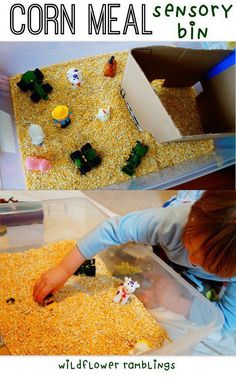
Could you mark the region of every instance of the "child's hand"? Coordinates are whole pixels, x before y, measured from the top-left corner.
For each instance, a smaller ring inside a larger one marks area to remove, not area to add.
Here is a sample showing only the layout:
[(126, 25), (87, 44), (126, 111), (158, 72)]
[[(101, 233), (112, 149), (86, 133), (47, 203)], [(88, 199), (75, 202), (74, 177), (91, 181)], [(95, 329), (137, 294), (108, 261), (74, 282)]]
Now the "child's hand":
[(50, 293), (56, 291), (62, 287), (67, 280), (68, 280), (69, 276), (65, 269), (61, 266), (59, 264), (59, 266), (52, 268), (42, 275), (40, 279), (35, 283), (33, 295), (35, 301), (41, 303), (46, 296)]
[(157, 278), (154, 284), (154, 291), (155, 301), (157, 305), (165, 307), (165, 308), (173, 311), (176, 312), (177, 305), (182, 294), (180, 286), (176, 284), (177, 283), (172, 280), (165, 277), (159, 277), (161, 278)]
[(179, 286), (173, 281), (167, 278), (168, 277), (159, 276), (156, 274), (151, 272), (146, 275), (148, 279), (150, 287), (145, 289), (144, 291), (140, 290), (138, 296), (147, 308), (152, 309), (158, 306), (162, 306), (167, 309), (175, 311), (174, 309), (177, 301), (181, 295), (181, 290)]
[(191, 307), (191, 300), (184, 297), (181, 287), (173, 280), (165, 277), (161, 277), (160, 279), (156, 281), (154, 287), (155, 291), (154, 296), (155, 294), (155, 301), (159, 306), (163, 306), (164, 308), (172, 311), (183, 316), (187, 316)]
[(181, 314), (186, 316), (190, 309), (191, 305), (191, 301), (183, 297), (181, 287), (174, 280), (169, 278), (165, 276), (158, 276), (158, 273), (149, 272), (146, 276), (149, 282), (150, 287), (144, 291), (140, 291), (137, 295), (148, 309), (152, 309), (158, 306), (161, 306), (176, 313)]

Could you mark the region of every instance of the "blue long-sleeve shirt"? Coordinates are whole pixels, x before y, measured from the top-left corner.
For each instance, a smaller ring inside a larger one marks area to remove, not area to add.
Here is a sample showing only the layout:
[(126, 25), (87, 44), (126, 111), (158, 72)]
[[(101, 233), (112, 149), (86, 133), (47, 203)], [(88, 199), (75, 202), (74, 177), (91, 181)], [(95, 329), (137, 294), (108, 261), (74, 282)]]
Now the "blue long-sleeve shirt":
[[(216, 281), (227, 282), (226, 289), (223, 296), (220, 301), (214, 303), (222, 312), (224, 316), (224, 328), (228, 330), (236, 329), (236, 276), (231, 278), (223, 278), (205, 271), (199, 266), (192, 265), (188, 257), (188, 252), (182, 241), (182, 236), (184, 227), (188, 220), (191, 208), (191, 205), (184, 205), (177, 208), (156, 208), (130, 213), (122, 217), (118, 216), (106, 220), (76, 243), (86, 259), (89, 259), (101, 251), (111, 246), (123, 244), (129, 242), (143, 243), (151, 245), (155, 245), (159, 243), (165, 251), (168, 258), (173, 262), (179, 265), (187, 267), (189, 272), (197, 277)], [(193, 321), (198, 319), (197, 317), (201, 310), (199, 301), (193, 302), (189, 316)]]

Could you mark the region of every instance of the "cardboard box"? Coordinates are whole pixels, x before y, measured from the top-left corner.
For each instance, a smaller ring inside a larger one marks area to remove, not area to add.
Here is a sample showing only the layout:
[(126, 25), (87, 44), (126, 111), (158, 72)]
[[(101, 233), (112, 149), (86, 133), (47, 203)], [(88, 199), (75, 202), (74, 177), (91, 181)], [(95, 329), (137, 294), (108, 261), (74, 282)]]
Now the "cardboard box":
[[(160, 142), (195, 140), (200, 140), (225, 136), (234, 134), (235, 128), (235, 51), (229, 50), (200, 50), (162, 46), (151, 46), (132, 49), (129, 54), (126, 67), (121, 85), (121, 93), (132, 116), (134, 121), (139, 129), (148, 131)], [(191, 87), (200, 82), (202, 87), (202, 91), (196, 95), (196, 101), (202, 125), (206, 133), (199, 135), (182, 135), (151, 86), (150, 83), (155, 79), (164, 79), (164, 87)]]

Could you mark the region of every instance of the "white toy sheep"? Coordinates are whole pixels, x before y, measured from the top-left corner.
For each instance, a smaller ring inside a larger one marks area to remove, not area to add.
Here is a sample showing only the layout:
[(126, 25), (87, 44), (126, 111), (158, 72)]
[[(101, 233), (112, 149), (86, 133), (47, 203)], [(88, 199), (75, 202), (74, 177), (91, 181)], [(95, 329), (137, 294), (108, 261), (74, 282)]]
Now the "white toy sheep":
[(125, 282), (119, 287), (117, 292), (113, 300), (114, 303), (119, 303), (122, 305), (126, 304), (128, 301), (132, 293), (134, 293), (136, 289), (140, 287), (136, 280), (135, 283), (131, 278), (125, 277)]
[(72, 68), (67, 71), (67, 78), (70, 83), (75, 87), (81, 86), (83, 81), (82, 76), (82, 72), (80, 70), (73, 68)]
[(44, 134), (43, 130), (41, 126), (37, 124), (30, 124), (29, 129), (29, 133), (31, 140), (34, 145), (41, 146), (43, 144), (44, 138)]

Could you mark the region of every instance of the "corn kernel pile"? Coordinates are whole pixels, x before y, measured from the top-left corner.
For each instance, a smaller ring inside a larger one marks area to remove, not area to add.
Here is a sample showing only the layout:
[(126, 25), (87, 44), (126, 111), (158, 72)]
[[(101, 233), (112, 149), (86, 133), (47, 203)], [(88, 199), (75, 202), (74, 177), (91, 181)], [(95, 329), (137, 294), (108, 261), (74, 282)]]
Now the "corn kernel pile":
[[(166, 87), (162, 86), (164, 80), (153, 80), (151, 84), (153, 89), (158, 95), (163, 105), (171, 117), (173, 121), (180, 131), (181, 134), (185, 136), (203, 134), (204, 132), (201, 122), (196, 103), (195, 98), (195, 90), (190, 87), (175, 88), (177, 87)], [(187, 114), (187, 116), (183, 116), (183, 114)]]
[[(133, 294), (130, 302), (124, 306), (113, 303), (113, 299), (120, 284), (119, 280), (111, 276), (100, 258), (96, 258), (97, 273), (95, 277), (75, 276), (71, 277), (62, 289), (54, 295), (57, 303), (51, 311), (48, 307), (44, 307), (33, 301), (32, 293), (35, 282), (43, 272), (59, 263), (63, 256), (69, 252), (75, 245), (75, 241), (62, 241), (44, 246), (39, 249), (32, 249), (24, 252), (12, 253), (0, 253), (0, 331), (11, 354), (18, 355), (124, 355), (130, 352), (138, 340), (145, 339), (153, 347), (160, 348), (168, 337), (167, 333), (156, 321), (137, 298)], [(14, 304), (5, 303), (10, 298), (16, 299)]]
[[(21, 78), (20, 74), (13, 76), (10, 81), (14, 112), (23, 166), (26, 179), (26, 185), (28, 189), (92, 189), (128, 180), (131, 178), (121, 171), (121, 169), (138, 139), (149, 146), (148, 152), (136, 170), (136, 176), (145, 175), (195, 157), (209, 153), (214, 149), (212, 141), (206, 141), (175, 143), (158, 144), (151, 134), (145, 131), (141, 132), (136, 128), (120, 93), (120, 85), (127, 58), (127, 52), (115, 53), (117, 64), (117, 72), (114, 78), (107, 77), (103, 75), (104, 66), (110, 55), (101, 55), (62, 63), (43, 68), (44, 82), (50, 84), (54, 89), (49, 95), (49, 100), (42, 100), (35, 104), (30, 98), (30, 93), (22, 93), (16, 84)], [(102, 159), (102, 164), (85, 175), (81, 175), (70, 157), (71, 153), (79, 149), (87, 142), (91, 143)], [(51, 112), (59, 104), (66, 105), (73, 114), (72, 122), (66, 129), (62, 129), (53, 123)], [(34, 156), (48, 159), (53, 166), (47, 173), (25, 170), (25, 160), (27, 156)], [(29, 123), (39, 124), (43, 129), (45, 135), (44, 146), (33, 146), (28, 131)], [(79, 89), (74, 89), (65, 76), (69, 68), (76, 68), (82, 71), (84, 83)], [(99, 108), (109, 108), (111, 112), (109, 121), (101, 122), (95, 118)], [(183, 108), (180, 117), (184, 120), (189, 114), (189, 108)]]

